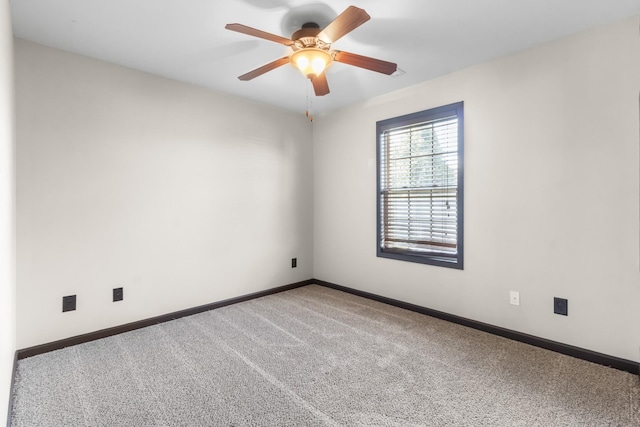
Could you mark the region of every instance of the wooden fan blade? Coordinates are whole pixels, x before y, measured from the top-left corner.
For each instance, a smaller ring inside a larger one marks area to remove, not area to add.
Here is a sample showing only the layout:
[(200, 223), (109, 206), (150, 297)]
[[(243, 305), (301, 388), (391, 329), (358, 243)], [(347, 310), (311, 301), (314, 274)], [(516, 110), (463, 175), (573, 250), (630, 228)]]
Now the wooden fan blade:
[(286, 64), (289, 63), (289, 58), (290, 57), (286, 56), (265, 65), (247, 73), (238, 77), (239, 80), (246, 81), (250, 80), (263, 74), (274, 69)]
[(370, 17), (365, 10), (352, 6), (350, 6), (337, 17), (318, 34), (318, 38), (327, 43), (333, 43), (342, 37), (355, 29), (370, 19)]
[(334, 58), (335, 61), (377, 72), (389, 75), (393, 74), (397, 69), (397, 64), (373, 58), (342, 51), (335, 51)]
[(315, 96), (323, 96), (330, 93), (328, 83), (326, 78), (326, 74), (324, 72), (318, 76), (315, 76), (311, 78), (312, 83), (314, 88)]
[(256, 29), (241, 24), (235, 23), (225, 25), (226, 29), (234, 31), (252, 36), (257, 37), (278, 43), (288, 46), (294, 45), (294, 42), (287, 38), (276, 35), (263, 31)]

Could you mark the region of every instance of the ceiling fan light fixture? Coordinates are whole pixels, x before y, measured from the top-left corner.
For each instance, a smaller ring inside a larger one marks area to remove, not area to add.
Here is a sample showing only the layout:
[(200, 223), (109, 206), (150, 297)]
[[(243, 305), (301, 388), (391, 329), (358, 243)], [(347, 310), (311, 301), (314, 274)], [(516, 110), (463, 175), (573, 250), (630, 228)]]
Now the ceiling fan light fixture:
[(330, 53), (325, 50), (314, 48), (307, 48), (296, 51), (292, 54), (290, 60), (291, 64), (299, 70), (302, 74), (308, 78), (315, 76), (319, 76), (330, 64), (332, 61), (332, 57)]

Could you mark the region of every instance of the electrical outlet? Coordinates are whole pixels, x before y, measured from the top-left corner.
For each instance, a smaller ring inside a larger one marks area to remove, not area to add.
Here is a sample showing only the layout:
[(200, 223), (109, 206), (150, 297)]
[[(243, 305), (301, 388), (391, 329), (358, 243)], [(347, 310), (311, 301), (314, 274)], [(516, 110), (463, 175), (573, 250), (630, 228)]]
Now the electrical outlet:
[(291, 261), (291, 266), (292, 268), (296, 268), (297, 266), (297, 258), (292, 258)]
[(72, 311), (76, 310), (76, 295), (72, 295), (68, 296), (63, 296), (62, 306), (62, 310), (63, 312)]
[(122, 301), (123, 299), (123, 288), (121, 287), (119, 288), (114, 288), (113, 291), (113, 302)]
[(510, 304), (514, 305), (519, 306), (520, 304), (519, 292), (517, 291), (510, 291)]
[(554, 297), (554, 313), (557, 314), (561, 315), (568, 316), (568, 300), (563, 298)]

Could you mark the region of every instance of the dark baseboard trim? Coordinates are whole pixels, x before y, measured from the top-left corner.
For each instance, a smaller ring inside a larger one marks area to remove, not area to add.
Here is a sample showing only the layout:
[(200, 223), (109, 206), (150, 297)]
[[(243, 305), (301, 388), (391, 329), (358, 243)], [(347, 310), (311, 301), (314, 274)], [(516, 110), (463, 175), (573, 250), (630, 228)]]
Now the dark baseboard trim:
[(265, 296), (301, 287), (311, 284), (312, 280), (303, 281), (270, 289), (191, 308), (134, 322), (64, 339), (23, 349), (17, 350), (17, 359), (22, 359), (44, 353), (104, 338), (126, 332), (184, 317), (238, 303)]
[(11, 427), (11, 416), (13, 411), (14, 393), (14, 387), (16, 374), (17, 370), (18, 352), (15, 350), (14, 355), (13, 366), (12, 371), (10, 387), (8, 404), (8, 408), (6, 424), (7, 427)]
[(510, 339), (553, 351), (602, 365), (614, 368), (634, 374), (640, 374), (640, 363), (612, 356), (538, 337), (454, 315), (371, 293), (354, 289), (317, 279), (313, 279), (312, 283), (338, 290), (426, 315), (448, 321)]

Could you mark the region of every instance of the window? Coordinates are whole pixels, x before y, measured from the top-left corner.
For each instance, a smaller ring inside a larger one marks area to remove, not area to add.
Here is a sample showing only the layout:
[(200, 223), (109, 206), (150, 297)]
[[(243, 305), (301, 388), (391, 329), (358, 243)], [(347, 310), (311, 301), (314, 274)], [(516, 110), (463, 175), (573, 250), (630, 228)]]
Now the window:
[(381, 257), (461, 269), (463, 268), (463, 103), (461, 102), (404, 116), (377, 122), (378, 178), (377, 205), (377, 255)]

